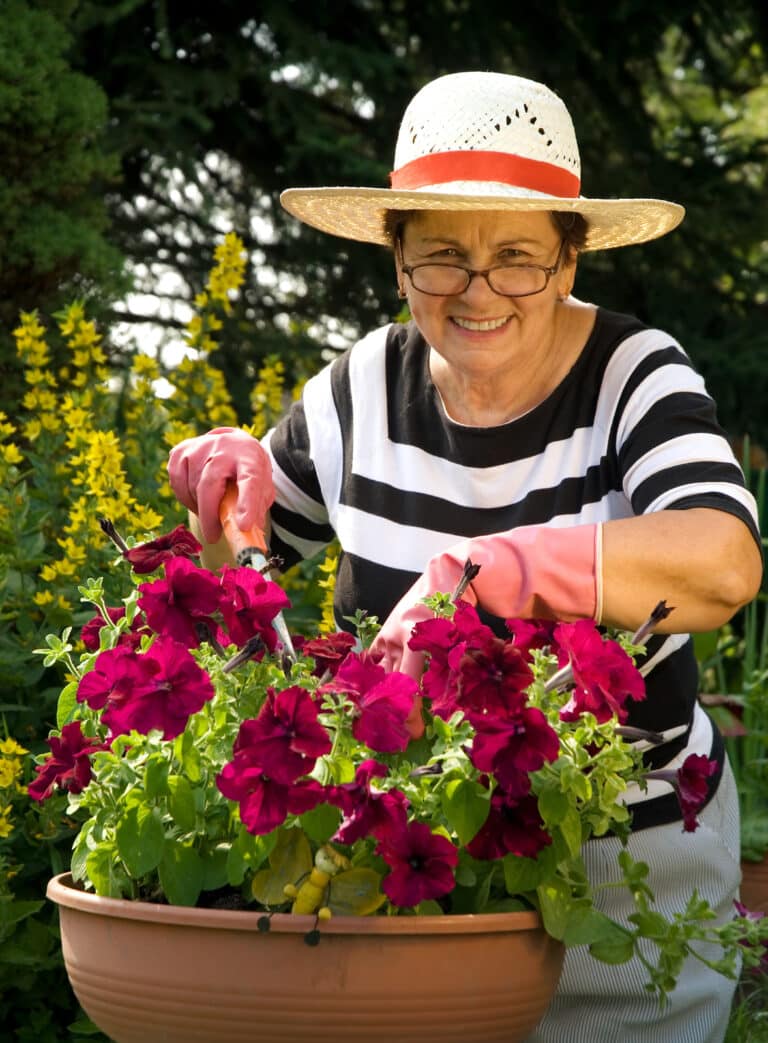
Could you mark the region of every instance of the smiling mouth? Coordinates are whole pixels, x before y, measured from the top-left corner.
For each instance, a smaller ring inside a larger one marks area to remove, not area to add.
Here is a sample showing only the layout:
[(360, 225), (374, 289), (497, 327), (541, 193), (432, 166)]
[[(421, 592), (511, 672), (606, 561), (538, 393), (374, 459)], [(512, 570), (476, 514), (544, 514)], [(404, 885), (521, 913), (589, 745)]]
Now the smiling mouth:
[(461, 328), (469, 331), (484, 332), (499, 329), (509, 321), (509, 317), (479, 321), (457, 317), (453, 317), (452, 321)]

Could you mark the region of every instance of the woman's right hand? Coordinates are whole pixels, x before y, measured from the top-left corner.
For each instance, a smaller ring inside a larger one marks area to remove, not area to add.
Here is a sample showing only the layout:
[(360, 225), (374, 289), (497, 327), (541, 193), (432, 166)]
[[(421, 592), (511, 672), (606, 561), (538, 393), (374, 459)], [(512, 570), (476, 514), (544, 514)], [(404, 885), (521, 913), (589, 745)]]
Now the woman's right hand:
[(171, 450), (168, 462), (168, 473), (171, 486), (178, 500), (199, 518), (203, 539), (210, 544), (216, 544), (222, 535), (219, 509), (228, 481), (235, 481), (238, 493), (235, 515), (237, 526), (244, 531), (254, 527), (264, 530), (266, 518), (275, 496), (270, 458), (257, 439), (240, 429), (221, 427), (199, 436), (182, 441)]

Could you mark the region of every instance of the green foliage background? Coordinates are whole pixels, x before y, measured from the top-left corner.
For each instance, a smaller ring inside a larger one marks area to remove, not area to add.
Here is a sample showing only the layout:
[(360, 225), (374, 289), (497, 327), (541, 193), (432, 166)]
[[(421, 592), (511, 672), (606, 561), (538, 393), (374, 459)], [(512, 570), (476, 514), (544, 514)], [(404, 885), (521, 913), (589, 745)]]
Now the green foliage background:
[[(295, 185), (386, 184), (401, 113), (414, 90), (437, 74), (484, 67), (542, 79), (564, 96), (574, 118), (582, 153), (584, 194), (594, 196), (654, 196), (681, 201), (689, 212), (681, 229), (656, 243), (583, 257), (576, 292), (607, 307), (630, 311), (678, 336), (715, 390), (728, 431), (766, 443), (766, 250), (768, 210), (764, 204), (768, 110), (766, 67), (768, 16), (762, 0), (623, 1), (596, 9), (586, 0), (507, 9), (465, 0), (327, 0), (264, 0), (256, 5), (230, 0), (213, 5), (194, 0), (2, 0), (0, 21), (0, 132), (4, 149), (0, 251), (0, 302), (10, 312), (14, 305), (61, 306), (63, 293), (93, 296), (143, 330), (138, 305), (125, 305), (117, 256), (126, 258), (136, 286), (172, 302), (191, 299), (204, 283), (212, 240), (232, 226), (244, 237), (255, 264), (240, 323), (231, 324), (218, 359), (243, 419), (248, 413), (248, 385), (267, 354), (301, 360), (390, 318), (398, 308), (387, 251), (315, 233), (284, 214), (277, 199), (282, 188)], [(159, 288), (163, 270), (181, 274), (179, 287)], [(169, 313), (160, 320), (173, 329), (179, 320)]]
[[(768, 10), (762, 0), (622, 0), (596, 9), (591, 0), (509, 7), (468, 0), (262, 0), (257, 4), (226, 0), (0, 0), (0, 408), (15, 431), (24, 462), (4, 457), (0, 509), (0, 729), (37, 753), (48, 729), (58, 680), (29, 655), (47, 632), (81, 617), (74, 580), (58, 575), (52, 604), (34, 604), (45, 568), (58, 559), (75, 487), (65, 427), (38, 458), (23, 436), (28, 388), (12, 335), (21, 311), (35, 309), (50, 332), (62, 307), (79, 298), (99, 325), (111, 389), (97, 411), (93, 429), (120, 436), (127, 479), (138, 501), (174, 524), (180, 517), (158, 474), (170, 441), (204, 428), (225, 409), (243, 424), (273, 415), (290, 388), (356, 335), (392, 318), (398, 309), (390, 257), (384, 249), (328, 237), (296, 224), (279, 206), (280, 190), (297, 185), (386, 185), (401, 113), (415, 89), (438, 74), (468, 69), (491, 69), (542, 79), (562, 95), (572, 113), (582, 153), (583, 191), (587, 196), (653, 196), (681, 201), (689, 211), (681, 229), (657, 242), (582, 258), (575, 293), (610, 308), (629, 311), (677, 336), (703, 372), (731, 436), (750, 435), (757, 464), (768, 441), (768, 250), (768, 208), (764, 203), (768, 136)], [(64, 1041), (78, 1013), (62, 975), (51, 913), (36, 905), (46, 877), (67, 858), (67, 823), (23, 809), (17, 793), (12, 799), (17, 829), (0, 843), (0, 1021), (9, 1040)], [(183, 371), (159, 364), (156, 375), (175, 380), (176, 396), (160, 401), (133, 360), (150, 335), (142, 304), (128, 289), (149, 293), (164, 309), (155, 320), (176, 344), (185, 344), (184, 311), (205, 288), (214, 246), (232, 228), (243, 238), (252, 265), (235, 309), (219, 315), (218, 348)], [(79, 369), (65, 336), (48, 337), (59, 409)], [(103, 566), (104, 550), (88, 543), (88, 566)], [(133, 329), (132, 337), (117, 336), (117, 320)], [(316, 619), (313, 594), (303, 618)], [(274, 390), (276, 360), (284, 369)]]

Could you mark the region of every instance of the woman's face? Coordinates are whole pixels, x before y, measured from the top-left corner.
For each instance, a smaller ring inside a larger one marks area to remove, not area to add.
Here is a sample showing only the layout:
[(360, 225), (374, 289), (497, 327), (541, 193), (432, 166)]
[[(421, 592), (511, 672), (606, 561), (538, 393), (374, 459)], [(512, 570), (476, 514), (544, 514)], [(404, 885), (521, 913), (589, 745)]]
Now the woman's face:
[(400, 266), (430, 263), (459, 265), (481, 271), (497, 265), (518, 264), (555, 265), (562, 239), (548, 213), (452, 212), (420, 212), (408, 221), (401, 238), (402, 260), (396, 250), (398, 277), (406, 292), (411, 314), (427, 342), (449, 364), (471, 380), (489, 378), (516, 364), (535, 367), (538, 355), (552, 349), (559, 295), (567, 296), (573, 283), (574, 263), (564, 256), (561, 266), (541, 293), (519, 299), (495, 294), (484, 277), (476, 275), (462, 295), (437, 297), (416, 291)]

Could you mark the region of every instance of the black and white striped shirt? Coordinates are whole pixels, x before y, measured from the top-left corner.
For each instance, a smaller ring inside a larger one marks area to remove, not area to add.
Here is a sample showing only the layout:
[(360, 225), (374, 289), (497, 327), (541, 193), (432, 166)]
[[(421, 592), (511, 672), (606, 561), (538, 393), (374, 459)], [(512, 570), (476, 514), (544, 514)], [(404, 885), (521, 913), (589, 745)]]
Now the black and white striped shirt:
[[(749, 526), (759, 544), (755, 506), (702, 379), (679, 344), (665, 332), (645, 327), (635, 318), (598, 309), (595, 325), (584, 350), (566, 377), (542, 403), (509, 423), (488, 429), (454, 423), (446, 414), (429, 373), (429, 348), (414, 324), (388, 326), (372, 332), (306, 384), (302, 399), (264, 440), (272, 458), (277, 497), (272, 512), (272, 549), (289, 563), (315, 553), (336, 534), (343, 549), (337, 577), (335, 610), (339, 624), (359, 606), (383, 620), (433, 555), (461, 539), (533, 524), (563, 527), (634, 516), (660, 510), (710, 506), (736, 515)], [(688, 729), (697, 693), (697, 667), (688, 635), (651, 638), (644, 665), (648, 699), (631, 707), (630, 724), (660, 731)]]

